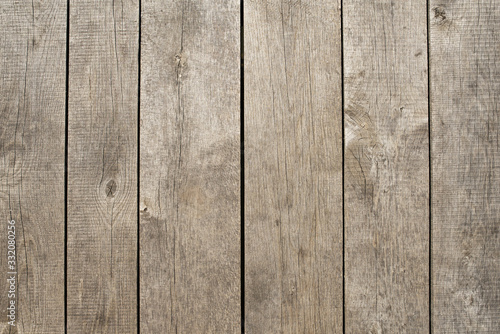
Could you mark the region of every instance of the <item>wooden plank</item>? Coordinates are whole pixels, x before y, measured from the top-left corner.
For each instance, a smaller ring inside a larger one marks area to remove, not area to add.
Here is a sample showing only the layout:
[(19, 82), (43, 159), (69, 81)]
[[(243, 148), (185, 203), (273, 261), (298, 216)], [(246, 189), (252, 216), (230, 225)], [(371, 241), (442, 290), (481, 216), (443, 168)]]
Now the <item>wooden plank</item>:
[[(65, 98), (66, 2), (61, 0), (24, 2), (7, 0), (2, 2), (0, 13), (0, 110), (0, 201), (1, 223), (0, 244), (1, 252), (0, 263), (2, 282), (0, 290), (0, 333), (64, 333), (64, 186)], [(7, 220), (15, 219), (16, 251), (16, 268), (9, 270), (7, 260)], [(14, 299), (8, 297), (7, 271), (16, 271), (17, 294)], [(11, 301), (15, 301), (15, 327), (8, 325), (7, 308)]]
[(141, 331), (147, 333), (237, 333), (240, 329), (240, 86), (240, 2), (236, 0), (192, 1), (177, 1), (147, 0), (142, 2), (141, 54), (140, 229), (140, 251)]
[(245, 81), (245, 289), (245, 328), (247, 333), (342, 333), (342, 119), (340, 2), (335, 0), (294, 2), (273, 0), (266, 1), (248, 0), (244, 7)]
[(139, 0), (125, 0), (103, 1), (79, 0), (70, 3), (69, 101), (68, 176), (67, 313), (68, 333), (135, 333), (137, 329), (137, 214), (138, 78)]
[(431, 107), (432, 197), (432, 321), (434, 333), (500, 333), (500, 328), (500, 153), (499, 138), (500, 122), (499, 113), (500, 97), (500, 3), (495, 1), (432, 1), (429, 8), (430, 26)]
[(427, 333), (429, 329), (429, 237), (429, 197), (427, 45), (426, 0), (402, 1), (375, 0), (369, 4), (361, 0), (344, 1), (343, 16), (344, 37), (345, 137), (345, 262), (346, 333)]

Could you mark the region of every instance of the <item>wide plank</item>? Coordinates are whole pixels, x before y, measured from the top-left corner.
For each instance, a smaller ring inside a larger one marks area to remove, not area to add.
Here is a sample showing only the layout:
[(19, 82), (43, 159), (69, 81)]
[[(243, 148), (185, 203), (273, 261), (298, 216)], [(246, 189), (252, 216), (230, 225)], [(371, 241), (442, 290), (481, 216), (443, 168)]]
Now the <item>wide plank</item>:
[(335, 0), (293, 2), (273, 0), (265, 1), (249, 0), (244, 3), (244, 83), (245, 139), (245, 327), (246, 333), (342, 333), (342, 141), (341, 36), (340, 2)]
[(344, 1), (343, 15), (345, 111), (344, 115), (345, 135), (345, 188), (345, 333), (429, 333), (429, 182), (427, 37), (426, 0), (399, 1), (377, 0), (368, 3), (362, 0)]
[(141, 52), (140, 155), (140, 327), (142, 333), (238, 333), (241, 325), (240, 298), (240, 41), (240, 2), (236, 0), (183, 1), (143, 0), (142, 5)]
[(139, 0), (108, 0), (104, 1), (76, 0), (70, 2), (68, 138), (67, 279), (67, 333), (137, 333), (137, 186), (138, 114), (138, 82)]
[(432, 325), (434, 333), (500, 333), (500, 135), (500, 3), (496, 1), (441, 1), (431, 0), (429, 9), (430, 27), (431, 109), (432, 197)]
[[(1, 215), (0, 252), (0, 263), (2, 282), (0, 290), (0, 333), (64, 333), (64, 182), (65, 142), (66, 7), (66, 0), (34, 1), (25, 2), (6, 0), (0, 5), (0, 116), (0, 211)], [(17, 263), (7, 262), (7, 223), (14, 219), (16, 247), (14, 258), (8, 258)], [(8, 296), (7, 272), (16, 272), (16, 296)], [(15, 301), (15, 327), (8, 324), (7, 308), (11, 301)]]

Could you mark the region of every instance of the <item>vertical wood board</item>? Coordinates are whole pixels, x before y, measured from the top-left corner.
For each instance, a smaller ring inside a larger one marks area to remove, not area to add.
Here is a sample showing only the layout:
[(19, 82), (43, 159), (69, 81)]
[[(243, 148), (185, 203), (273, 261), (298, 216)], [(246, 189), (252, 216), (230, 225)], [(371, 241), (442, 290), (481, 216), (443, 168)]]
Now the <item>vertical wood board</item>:
[(247, 333), (342, 333), (342, 103), (341, 80), (341, 32), (340, 3), (336, 1), (309, 1), (293, 2), (248, 0), (244, 4), (245, 141), (245, 328)]
[(67, 303), (67, 329), (69, 333), (135, 333), (137, 329), (137, 210), (138, 82), (139, 0), (100, 1), (80, 0), (70, 3), (69, 70), (68, 186)]
[(500, 333), (500, 150), (499, 142), (500, 120), (499, 114), (500, 92), (500, 3), (493, 1), (432, 1), (429, 8), (430, 26), (431, 109), (432, 195), (432, 322), (434, 333)]
[(235, 0), (197, 1), (173, 1), (147, 0), (142, 2), (141, 71), (140, 243), (141, 331), (145, 333), (235, 333), (240, 331), (241, 324), (240, 303), (240, 39), (240, 2)]
[[(37, 332), (52, 333), (64, 331), (64, 185), (65, 119), (66, 1), (55, 0), (22, 2), (7, 0), (2, 2), (0, 10), (0, 100), (0, 211), (1, 228), (0, 239), (0, 263), (2, 284), (0, 288), (0, 333), (32, 333)], [(8, 253), (7, 224), (8, 220), (14, 220), (16, 248), (15, 255)], [(16, 272), (15, 298), (9, 298), (7, 279), (11, 277), (7, 272)], [(7, 325), (7, 309), (11, 301), (15, 302), (15, 326)]]
[(426, 0), (400, 1), (377, 0), (369, 3), (357, 0), (344, 2), (343, 15), (345, 112), (344, 116), (345, 134), (345, 187), (345, 333), (427, 333), (429, 329), (429, 185), (427, 35)]

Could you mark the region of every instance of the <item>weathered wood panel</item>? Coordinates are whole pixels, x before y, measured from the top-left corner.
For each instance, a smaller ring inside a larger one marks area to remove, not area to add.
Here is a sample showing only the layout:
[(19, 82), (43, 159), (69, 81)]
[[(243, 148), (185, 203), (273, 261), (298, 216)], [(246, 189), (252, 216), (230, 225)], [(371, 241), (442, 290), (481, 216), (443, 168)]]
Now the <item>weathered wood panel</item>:
[(139, 5), (138, 0), (112, 0), (102, 1), (79, 0), (70, 2), (69, 100), (68, 179), (67, 310), (68, 333), (135, 333), (137, 329), (137, 213), (138, 77)]
[[(0, 332), (5, 333), (32, 333), (36, 332), (53, 333), (64, 331), (64, 187), (65, 99), (66, 1), (59, 0), (24, 2), (7, 0), (2, 2), (0, 10), (0, 107), (0, 211), (1, 215), (0, 252), (1, 284), (0, 295)], [(17, 245), (16, 256), (17, 264), (14, 270), (8, 269), (7, 256), (7, 221), (11, 219), (15, 220), (16, 241)], [(17, 271), (17, 295), (15, 299), (7, 298), (7, 271)], [(7, 308), (11, 300), (16, 300), (16, 315), (15, 328), (7, 324)]]
[(436, 1), (432, 0), (429, 8), (430, 28), (431, 107), (432, 197), (432, 324), (435, 333), (500, 333), (500, 155), (499, 137), (500, 125), (500, 3), (495, 1)]
[(333, 0), (318, 2), (311, 1), (293, 2), (249, 0), (244, 5), (245, 83), (245, 281), (245, 328), (247, 333), (342, 333), (342, 119), (340, 2)]
[(175, 1), (147, 0), (142, 2), (141, 57), (140, 202), (140, 253), (141, 331), (145, 333), (237, 333), (240, 326), (240, 127), (240, 4), (238, 0), (190, 1)]
[(402, 1), (377, 0), (369, 3), (360, 0), (345, 1), (343, 8), (345, 112), (344, 116), (345, 134), (345, 263), (346, 333), (426, 333), (429, 329), (429, 237), (429, 186), (428, 113), (426, 0)]

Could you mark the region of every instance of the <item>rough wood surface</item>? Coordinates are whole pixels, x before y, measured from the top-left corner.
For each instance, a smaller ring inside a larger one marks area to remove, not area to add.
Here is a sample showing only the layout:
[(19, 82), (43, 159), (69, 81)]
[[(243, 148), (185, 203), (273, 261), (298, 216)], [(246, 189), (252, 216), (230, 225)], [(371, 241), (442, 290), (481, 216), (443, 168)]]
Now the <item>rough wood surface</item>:
[(319, 2), (309, 1), (298, 2), (249, 0), (244, 5), (245, 81), (245, 267), (245, 328), (247, 333), (342, 333), (342, 123), (340, 2), (333, 0)]
[[(0, 212), (1, 216), (0, 251), (1, 284), (0, 295), (0, 333), (60, 333), (64, 331), (64, 191), (65, 95), (66, 3), (60, 0), (24, 2), (5, 0), (0, 7), (0, 125)], [(10, 218), (16, 220), (17, 268), (16, 327), (7, 325), (7, 307), (11, 299), (7, 295), (7, 222)]]
[(68, 333), (137, 333), (137, 183), (138, 77), (139, 5), (138, 0), (123, 0), (105, 1), (77, 0), (70, 3), (69, 106), (68, 186), (67, 309)]
[(367, 4), (364, 0), (344, 1), (343, 16), (344, 35), (345, 139), (345, 263), (346, 333), (427, 333), (429, 329), (429, 288), (428, 283), (429, 251), (429, 187), (427, 73), (426, 0), (399, 1), (377, 0)]
[(500, 3), (496, 1), (432, 1), (429, 9), (430, 27), (431, 109), (432, 195), (432, 322), (434, 333), (500, 333), (500, 149), (499, 142), (500, 120), (499, 113), (500, 97)]
[(237, 333), (240, 329), (240, 80), (240, 2), (236, 0), (192, 1), (177, 1), (147, 0), (142, 2), (141, 72), (140, 251), (141, 333)]

